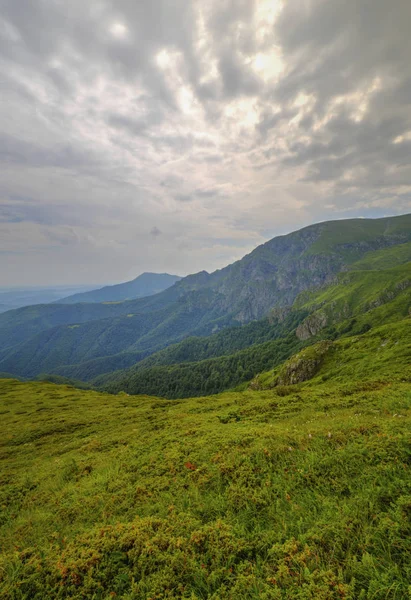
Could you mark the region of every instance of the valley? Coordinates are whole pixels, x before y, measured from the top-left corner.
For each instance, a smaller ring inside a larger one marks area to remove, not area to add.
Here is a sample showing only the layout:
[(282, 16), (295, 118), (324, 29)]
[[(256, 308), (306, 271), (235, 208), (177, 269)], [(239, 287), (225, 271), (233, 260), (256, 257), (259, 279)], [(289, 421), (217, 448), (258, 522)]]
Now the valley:
[(340, 598), (406, 598), (409, 589), (410, 545), (409, 499), (411, 492), (409, 438), (411, 413), (410, 324), (409, 319), (336, 342), (309, 380), (278, 386), (275, 373), (264, 373), (242, 390), (186, 400), (168, 400), (146, 396), (112, 395), (42, 382), (0, 381), (0, 408), (4, 432), (0, 444), (0, 458), (2, 462), (0, 592), (4, 599), (52, 597), (65, 598), (220, 598), (293, 598), (330, 600)]
[(411, 0), (86, 0), (2, 0), (0, 12), (0, 600), (411, 600)]
[(376, 222), (322, 224), (269, 242), (225, 270), (188, 276), (158, 294), (134, 300), (32, 306), (0, 315), (0, 413), (2, 432), (0, 443), (0, 596), (6, 600), (53, 598), (193, 599), (338, 600), (403, 600), (409, 596), (410, 560), (411, 286), (411, 220), (408, 216)]
[[(185, 277), (162, 292), (143, 298), (105, 302), (41, 305), (0, 314), (0, 371), (31, 379), (48, 373), (90, 382), (98, 377), (112, 374), (113, 379), (118, 380), (118, 370), (147, 365), (147, 357), (169, 346), (184, 342), (186, 338), (211, 338), (205, 342), (209, 348), (214, 346), (215, 335), (224, 337), (224, 332), (235, 327), (235, 334), (227, 333), (233, 339), (243, 337), (241, 326), (250, 324), (243, 342), (221, 343), (225, 350), (186, 356), (188, 362), (229, 354), (255, 344), (291, 334), (303, 316), (313, 311), (314, 301), (304, 307), (304, 293), (325, 288), (335, 295), (334, 284), (341, 277), (340, 294), (342, 298), (348, 285), (360, 296), (370, 284), (369, 293), (375, 296), (370, 301), (378, 302), (392, 279), (400, 286), (409, 278), (411, 227), (411, 215), (372, 220), (363, 219), (320, 223), (271, 240), (237, 262), (211, 274), (203, 272)], [(353, 310), (348, 307), (337, 318), (344, 321)], [(291, 315), (285, 327), (280, 322), (288, 311)], [(368, 310), (365, 302), (358, 306), (358, 313)], [(265, 319), (277, 319), (277, 326), (273, 327)], [(360, 283), (365, 277), (367, 282), (362, 289)]]

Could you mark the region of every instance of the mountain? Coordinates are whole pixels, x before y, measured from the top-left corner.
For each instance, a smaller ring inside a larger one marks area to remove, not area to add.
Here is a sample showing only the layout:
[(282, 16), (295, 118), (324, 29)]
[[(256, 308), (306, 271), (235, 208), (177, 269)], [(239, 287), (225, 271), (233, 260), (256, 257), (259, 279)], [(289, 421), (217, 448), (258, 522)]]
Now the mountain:
[[(290, 307), (301, 292), (318, 289), (333, 283), (339, 273), (343, 273), (372, 253), (376, 262), (381, 261), (400, 265), (407, 260), (411, 238), (411, 214), (383, 219), (358, 219), (320, 223), (269, 241), (232, 265), (210, 274), (204, 271), (184, 278), (159, 294), (145, 298), (113, 303), (36, 306), (0, 314), (0, 370), (26, 377), (31, 377), (72, 365), (90, 367), (90, 361), (100, 361), (101, 373), (128, 366), (167, 346), (180, 342), (189, 336), (207, 336), (233, 326), (239, 326), (265, 317), (274, 309), (279, 310)], [(91, 370), (98, 371), (94, 362)]]
[(14, 288), (0, 288), (0, 312), (3, 312), (14, 309), (37, 304), (46, 304), (58, 301), (69, 294), (89, 291), (94, 288), (91, 286), (79, 285), (77, 286), (58, 286), (51, 288), (47, 288), (43, 287), (39, 288), (18, 289)]
[[(402, 322), (411, 312), (411, 261), (390, 269), (358, 270), (355, 262), (351, 271), (338, 274), (336, 281), (316, 291), (302, 293), (288, 311), (274, 312), (270, 317), (235, 329), (227, 329), (210, 337), (198, 338), (189, 338), (141, 360), (135, 366), (95, 378), (93, 384), (114, 393), (121, 391), (133, 394), (148, 393), (170, 398), (187, 397), (219, 392), (239, 385), (264, 370), (275, 367), (300, 349), (316, 340), (326, 339), (335, 340), (348, 335), (361, 334), (384, 324)], [(404, 260), (409, 256), (402, 246), (397, 246), (399, 252), (387, 249), (388, 256), (382, 261), (383, 252), (369, 253), (367, 259), (360, 262), (362, 267), (391, 265), (395, 260), (388, 261), (401, 253)], [(78, 365), (77, 369), (64, 366), (56, 371), (67, 376), (78, 377), (83, 365)]]
[[(0, 492), (0, 597), (5, 600), (45, 598), (198, 599), (376, 600), (409, 598), (411, 563), (411, 525), (410, 433), (411, 429), (410, 317), (395, 320), (371, 330), (313, 343), (236, 390), (211, 397), (166, 400), (149, 396), (114, 395), (49, 383), (0, 380), (0, 411), (4, 434), (0, 438), (0, 455), (3, 459)], [(353, 300), (353, 311), (361, 306), (360, 270), (343, 302)], [(345, 289), (342, 283), (327, 288), (324, 307), (341, 300)], [(304, 301), (314, 307), (312, 296)]]
[(150, 296), (165, 290), (181, 279), (181, 277), (164, 273), (163, 274), (149, 273), (144, 273), (133, 280), (120, 284), (108, 286), (88, 292), (76, 294), (58, 300), (58, 303), (69, 304), (84, 303), (114, 302)]
[(15, 306), (3, 304), (0, 304), (0, 313), (6, 312), (15, 308), (16, 308)]

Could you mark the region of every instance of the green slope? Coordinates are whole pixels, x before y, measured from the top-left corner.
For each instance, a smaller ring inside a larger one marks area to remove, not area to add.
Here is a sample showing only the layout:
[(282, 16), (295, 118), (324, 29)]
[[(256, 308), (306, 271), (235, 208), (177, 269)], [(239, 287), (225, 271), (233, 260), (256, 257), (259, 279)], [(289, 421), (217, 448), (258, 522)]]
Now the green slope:
[[(353, 317), (364, 325), (371, 326), (400, 319), (409, 314), (411, 303), (411, 262), (390, 269), (377, 271), (366, 270), (362, 271), (354, 270), (350, 272), (337, 274), (335, 283), (317, 291), (304, 293), (297, 298), (293, 307), (310, 312), (310, 316), (302, 323), (297, 331), (298, 336), (303, 339), (319, 332), (325, 327), (340, 323), (346, 319)], [(345, 323), (336, 329), (341, 333)]]
[(377, 251), (366, 253), (360, 261), (357, 261), (349, 268), (357, 270), (385, 270), (407, 263), (411, 261), (411, 243), (406, 243)]
[(295, 384), (307, 381), (311, 385), (316, 385), (326, 380), (342, 383), (360, 379), (373, 379), (384, 382), (388, 377), (390, 381), (411, 381), (411, 321), (409, 317), (395, 323), (391, 323), (373, 329), (365, 334), (346, 337), (334, 342), (328, 341), (322, 341), (302, 350), (288, 361), (272, 370), (258, 375), (250, 385), (251, 389), (273, 389), (278, 386)]
[(11, 348), (0, 355), (0, 368), (5, 371), (16, 373), (25, 377), (34, 377), (41, 372), (52, 371), (62, 365), (79, 363), (102, 357), (107, 357), (126, 351), (142, 357), (165, 346), (173, 341), (177, 341), (192, 333), (210, 334), (216, 325), (215, 321), (202, 325), (208, 307), (198, 306), (196, 310), (188, 310), (186, 305), (182, 302), (173, 307), (147, 313), (127, 314), (115, 318), (94, 320), (83, 323), (77, 323), (46, 329), (21, 344)]
[[(43, 336), (34, 341), (34, 337), (57, 325), (62, 329), (49, 343), (49, 355), (61, 356), (62, 361), (41, 359), (30, 372), (35, 373), (66, 365), (68, 356), (73, 355), (72, 361), (76, 363), (101, 357), (105, 353), (90, 351), (82, 357), (75, 354), (78, 338), (67, 329), (67, 325), (74, 325), (97, 320), (103, 337), (105, 328), (110, 339), (116, 327), (114, 320), (129, 315), (147, 315), (147, 321), (151, 322), (151, 315), (164, 310), (164, 320), (158, 324), (154, 318), (150, 331), (141, 334), (135, 333), (135, 343), (129, 346), (129, 335), (121, 345), (121, 336), (112, 352), (153, 352), (159, 348), (175, 343), (190, 335), (209, 335), (212, 331), (262, 318), (274, 307), (289, 306), (302, 291), (330, 283), (336, 275), (369, 253), (407, 244), (411, 241), (411, 215), (373, 220), (354, 220), (323, 223), (311, 226), (285, 236), (278, 237), (257, 248), (241, 260), (221, 270), (210, 274), (203, 272), (185, 278), (163, 292), (152, 297), (116, 304), (79, 305), (65, 306), (60, 305), (37, 307), (0, 315), (0, 348), (13, 346), (14, 352), (0, 368), (24, 376), (21, 367), (28, 356), (41, 356)], [(24, 342), (28, 346), (16, 346)], [(87, 344), (92, 347), (92, 339)]]
[[(152, 367), (199, 361), (231, 354), (255, 344), (259, 344), (285, 336), (297, 326), (307, 315), (307, 311), (295, 311), (289, 314), (280, 310), (277, 316), (273, 313), (270, 317), (241, 326), (229, 327), (211, 336), (199, 337), (188, 337), (179, 343), (171, 345), (145, 358), (144, 352), (127, 352), (73, 365), (68, 365), (57, 368), (54, 372), (61, 375), (90, 381), (101, 375), (134, 366), (133, 371)], [(200, 333), (197, 328), (194, 333)]]
[[(406, 244), (368, 254), (365, 259), (352, 265), (353, 272), (339, 274), (336, 283), (314, 292), (304, 293), (297, 298), (292, 311), (278, 311), (268, 318), (239, 327), (226, 329), (209, 337), (191, 337), (145, 358), (143, 353), (125, 353), (79, 364), (57, 368), (55, 372), (62, 375), (90, 381), (107, 373), (106, 377), (97, 379), (97, 383), (108, 382), (114, 378), (118, 381), (121, 374), (109, 374), (119, 369), (131, 368), (123, 376), (131, 378), (135, 372), (153, 367), (197, 362), (235, 353), (248, 347), (286, 336), (299, 325), (298, 333), (305, 340), (327, 328), (325, 335), (329, 335), (330, 327), (339, 323), (335, 330), (336, 338), (345, 327), (348, 332), (402, 318), (407, 315), (411, 304), (409, 285), (411, 278), (411, 263), (403, 264), (408, 257), (411, 245)], [(207, 391), (202, 386), (179, 387), (179, 394), (190, 395)], [(139, 392), (156, 393), (152, 382), (148, 388), (136, 388)], [(222, 391), (221, 385), (210, 382), (210, 390)], [(354, 324), (345, 320), (353, 317), (357, 320)], [(368, 269), (379, 267), (386, 270), (372, 271)], [(394, 269), (385, 268), (399, 263)], [(305, 323), (301, 326), (301, 321), (308, 315)], [(232, 386), (239, 380), (230, 380)], [(225, 370), (222, 363), (218, 370)]]
[(1, 480), (0, 561), (0, 596), (6, 600), (62, 598), (182, 599), (385, 600), (407, 600), (411, 572), (410, 477), (411, 386), (409, 364), (410, 321), (406, 321), (335, 342), (313, 378), (303, 383), (259, 391), (236, 392), (182, 401), (168, 401), (147, 397), (113, 396), (43, 383), (0, 381), (0, 405), (3, 433), (0, 439)]
[(74, 378), (86, 382), (90, 382), (98, 377), (120, 370), (124, 370), (136, 365), (147, 357), (150, 352), (131, 352), (123, 351), (119, 353), (89, 360), (83, 360), (81, 363), (64, 365), (53, 368), (53, 373), (66, 377), (70, 379)]
[(393, 240), (394, 244), (399, 242), (404, 236), (408, 238), (408, 232), (411, 226), (411, 214), (394, 217), (390, 217), (378, 219), (354, 219), (333, 221), (320, 224), (323, 227), (321, 235), (310, 248), (309, 254), (327, 253), (331, 253), (335, 252), (336, 247), (346, 251), (350, 262), (357, 262), (359, 256), (354, 253), (356, 248), (360, 249), (363, 245), (374, 242), (385, 237)]
[(95, 386), (113, 393), (124, 391), (130, 394), (153, 394), (168, 398), (183, 398), (208, 394), (215, 394), (224, 390), (232, 388), (250, 380), (254, 375), (266, 369), (270, 366), (279, 364), (298, 350), (303, 344), (292, 334), (286, 337), (266, 343), (254, 345), (241, 351), (228, 355), (196, 362), (186, 362), (164, 366), (154, 366), (146, 368), (133, 368), (97, 378), (92, 382)]
[[(122, 390), (134, 394), (143, 393), (160, 395), (169, 398), (186, 397), (208, 393), (216, 393), (237, 386), (261, 372), (277, 365), (303, 346), (312, 343), (313, 338), (335, 338), (356, 333), (361, 333), (384, 323), (397, 322), (408, 315), (411, 307), (411, 262), (383, 271), (353, 271), (339, 274), (335, 283), (314, 292), (301, 294), (297, 299), (291, 312), (281, 315), (281, 323), (275, 318), (273, 325), (266, 319), (240, 328), (224, 331), (208, 338), (187, 340), (152, 355), (134, 366), (119, 372), (109, 373), (94, 380), (95, 385), (113, 392)], [(374, 255), (370, 255), (369, 260), (374, 261)], [(242, 342), (242, 349), (236, 352)], [(274, 340), (262, 343), (266, 339)]]
[(151, 297), (128, 301), (113, 303), (86, 303), (70, 305), (54, 304), (29, 306), (0, 314), (0, 347), (5, 348), (10, 348), (28, 340), (37, 334), (57, 326), (63, 326), (84, 323), (106, 319), (113, 319), (130, 314), (142, 315), (168, 308), (172, 310), (175, 302), (181, 294), (173, 286), (160, 294)]

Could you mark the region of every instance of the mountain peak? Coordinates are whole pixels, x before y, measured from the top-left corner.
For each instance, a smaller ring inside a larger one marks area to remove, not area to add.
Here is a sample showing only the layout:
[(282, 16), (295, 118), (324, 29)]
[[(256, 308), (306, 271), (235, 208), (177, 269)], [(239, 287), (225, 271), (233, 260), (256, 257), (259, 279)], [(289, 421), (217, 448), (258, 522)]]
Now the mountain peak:
[(104, 287), (93, 291), (70, 296), (59, 301), (60, 304), (88, 303), (117, 302), (146, 297), (156, 294), (165, 290), (181, 279), (181, 277), (164, 273), (159, 274), (148, 272), (144, 272), (131, 281)]

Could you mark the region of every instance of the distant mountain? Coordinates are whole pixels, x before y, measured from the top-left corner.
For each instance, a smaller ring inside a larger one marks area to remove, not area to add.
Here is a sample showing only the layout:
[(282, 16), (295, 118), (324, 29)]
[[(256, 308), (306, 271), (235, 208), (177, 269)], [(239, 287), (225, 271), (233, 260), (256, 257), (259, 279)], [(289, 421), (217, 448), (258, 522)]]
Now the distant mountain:
[(96, 288), (93, 286), (78, 285), (76, 286), (57, 286), (50, 288), (40, 287), (42, 288), (0, 288), (0, 313), (18, 308), (40, 304), (46, 304), (58, 301), (68, 295), (86, 292)]
[(0, 304), (0, 313), (6, 312), (14, 309), (18, 307), (4, 304)]
[[(133, 360), (139, 361), (159, 350), (190, 336), (207, 336), (231, 326), (238, 326), (268, 316), (272, 310), (291, 306), (301, 292), (320, 288), (333, 282), (338, 273), (349, 270), (352, 265), (372, 253), (379, 252), (373, 259), (375, 263), (404, 264), (409, 258), (409, 249), (403, 246), (411, 241), (411, 215), (379, 219), (357, 219), (319, 223), (287, 235), (272, 239), (232, 265), (210, 274), (204, 271), (184, 278), (162, 292), (149, 297), (121, 302), (113, 300), (97, 304), (58, 304), (25, 308), (0, 315), (0, 370), (30, 377), (65, 366), (87, 363), (96, 374), (131, 366)], [(89, 361), (103, 360), (104, 366), (98, 364)], [(384, 253), (389, 250), (389, 259)]]
[(131, 281), (115, 285), (108, 286), (88, 292), (76, 294), (58, 300), (58, 303), (73, 304), (86, 302), (87, 303), (114, 302), (146, 297), (156, 294), (165, 290), (181, 279), (181, 277), (165, 273), (161, 274), (151, 273), (144, 273)]

